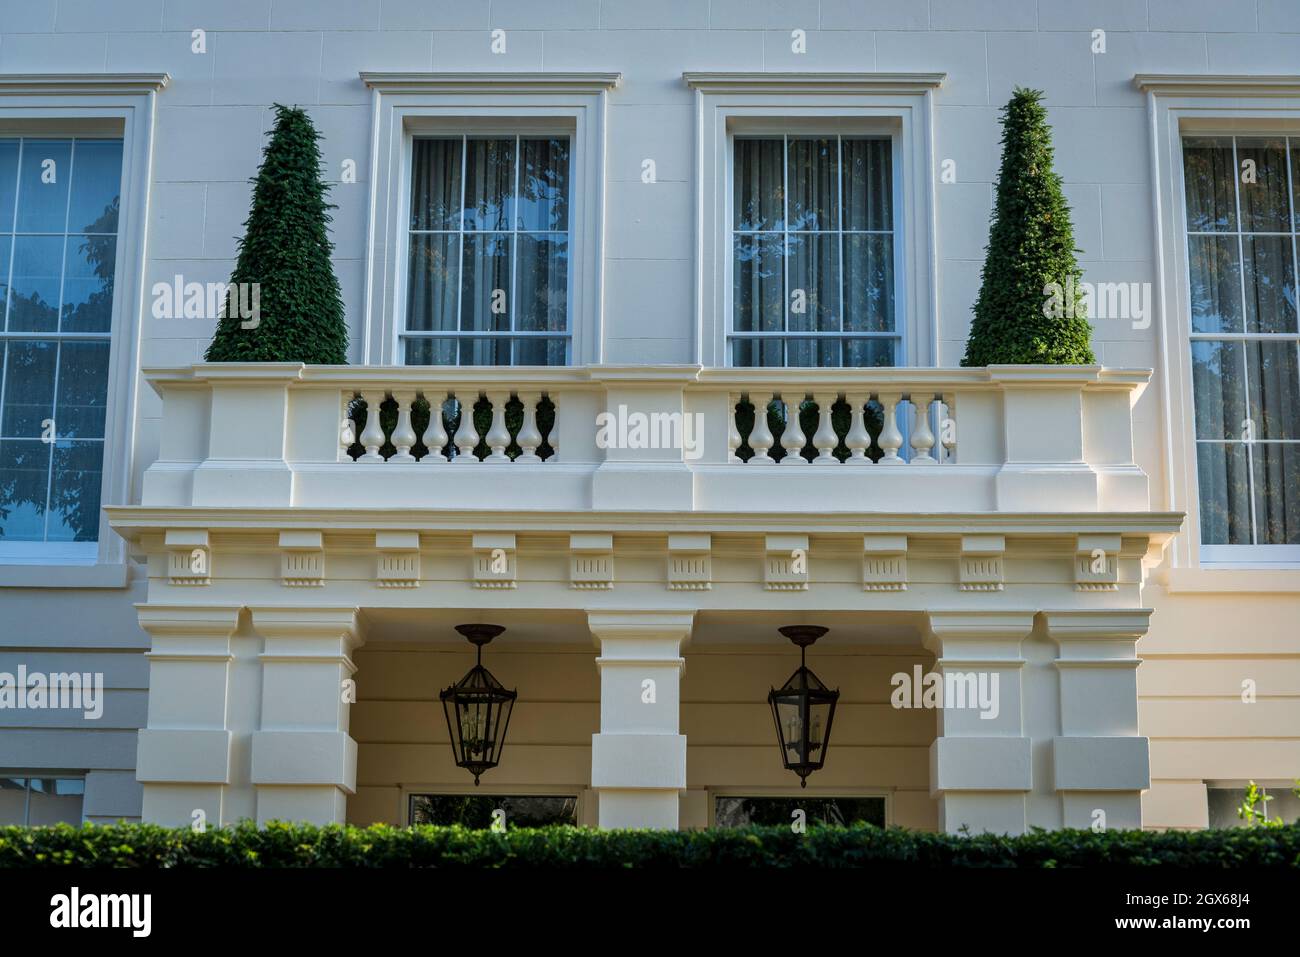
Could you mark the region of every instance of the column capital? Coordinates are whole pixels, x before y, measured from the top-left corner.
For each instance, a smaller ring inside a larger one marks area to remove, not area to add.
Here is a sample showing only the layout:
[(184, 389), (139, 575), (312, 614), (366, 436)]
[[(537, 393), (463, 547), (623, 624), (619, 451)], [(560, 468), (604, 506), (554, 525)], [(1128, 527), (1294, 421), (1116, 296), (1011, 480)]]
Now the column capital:
[(241, 610), (239, 606), (174, 605), (141, 603), (136, 605), (140, 627), (153, 638), (178, 637), (214, 637), (227, 638), (237, 629)]
[(1042, 613), (1049, 637), (1057, 643), (1074, 640), (1125, 640), (1136, 641), (1145, 635), (1149, 627), (1149, 621), (1153, 609), (1131, 609), (1075, 610), (1046, 611)]
[(265, 638), (310, 638), (337, 637), (350, 639), (355, 643), (360, 643), (359, 610), (356, 606), (251, 606), (249, 610), (254, 628)]
[(693, 625), (694, 612), (640, 610), (603, 610), (587, 612), (588, 625), (598, 648), (604, 641), (622, 639), (673, 639), (680, 645), (689, 639)]
[(943, 643), (959, 642), (968, 643), (1018, 643), (1028, 637), (1034, 628), (1035, 613), (1031, 611), (991, 611), (930, 611), (928, 618), (929, 632), (923, 639), (923, 646), (937, 655), (943, 653)]

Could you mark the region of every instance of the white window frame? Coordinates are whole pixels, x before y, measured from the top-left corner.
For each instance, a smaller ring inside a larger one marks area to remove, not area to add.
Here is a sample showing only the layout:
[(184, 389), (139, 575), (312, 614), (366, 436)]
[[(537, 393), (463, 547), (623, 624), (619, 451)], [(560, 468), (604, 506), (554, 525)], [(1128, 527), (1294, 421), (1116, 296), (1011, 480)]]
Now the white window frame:
[[(1134, 84), (1146, 94), (1152, 146), (1153, 211), (1157, 246), (1157, 319), (1164, 376), (1162, 386), (1165, 495), (1170, 509), (1186, 513), (1186, 525), (1169, 547), (1175, 583), (1193, 584), (1197, 569), (1226, 573), (1248, 569), (1280, 569), (1290, 573), (1300, 567), (1300, 545), (1202, 545), (1196, 455), (1195, 414), (1191, 360), (1190, 273), (1186, 245), (1187, 230), (1182, 141), (1184, 136), (1221, 136), (1300, 135), (1300, 77), (1138, 74)], [(1300, 585), (1289, 577), (1286, 582), (1269, 582), (1292, 590)]]
[(387, 73), (361, 72), (361, 79), (372, 89), (372, 127), (369, 218), (362, 361), (366, 365), (402, 365), (398, 338), (406, 323), (405, 308), (412, 145), (415, 136), (508, 133), (563, 133), (570, 137), (569, 223), (570, 241), (568, 322), (570, 366), (600, 363), (602, 351), (604, 181), (607, 93), (621, 82), (621, 73)]
[(901, 341), (898, 365), (935, 365), (939, 357), (933, 93), (943, 82), (945, 73), (846, 73), (687, 73), (682, 78), (695, 93), (697, 131), (696, 144), (697, 233), (695, 306), (696, 322), (695, 361), (706, 366), (729, 366), (728, 333), (731, 325), (733, 164), (735, 135), (771, 133), (888, 135), (892, 138), (896, 329)]
[(111, 324), (100, 521), (96, 544), (72, 549), (65, 543), (26, 542), (0, 543), (0, 587), (124, 587), (128, 580), (126, 542), (113, 532), (101, 508), (130, 503), (135, 450), (135, 420), (139, 386), (140, 323), (145, 297), (146, 238), (156, 96), (170, 82), (168, 73), (136, 74), (20, 74), (0, 76), (0, 135), (109, 136), (123, 140), (121, 192)]

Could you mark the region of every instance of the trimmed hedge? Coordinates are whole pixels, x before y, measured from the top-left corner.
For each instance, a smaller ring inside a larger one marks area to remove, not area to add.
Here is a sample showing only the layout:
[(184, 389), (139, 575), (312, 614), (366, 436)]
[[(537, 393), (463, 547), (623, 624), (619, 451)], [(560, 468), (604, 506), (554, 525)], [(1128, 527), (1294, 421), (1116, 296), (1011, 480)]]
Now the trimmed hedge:
[(421, 867), (476, 869), (515, 868), (781, 868), (904, 865), (963, 868), (1172, 867), (1277, 869), (1300, 868), (1300, 826), (1185, 832), (1110, 831), (1039, 831), (1020, 837), (944, 835), (893, 828), (813, 826), (802, 836), (783, 826), (672, 832), (595, 830), (570, 827), (513, 830), (503, 833), (454, 827), (316, 826), (274, 823), (261, 829), (249, 824), (202, 833), (142, 824), (38, 828), (0, 827), (0, 867), (200, 868)]

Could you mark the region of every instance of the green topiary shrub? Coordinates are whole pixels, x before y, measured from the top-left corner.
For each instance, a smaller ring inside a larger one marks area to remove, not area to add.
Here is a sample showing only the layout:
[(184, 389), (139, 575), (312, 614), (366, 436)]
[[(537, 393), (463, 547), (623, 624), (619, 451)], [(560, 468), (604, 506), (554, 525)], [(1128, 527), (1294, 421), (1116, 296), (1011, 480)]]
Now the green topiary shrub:
[[(1087, 319), (1070, 217), (1059, 175), (1053, 170), (1053, 146), (1040, 91), (1017, 88), (1003, 111), (1003, 152), (982, 280), (962, 366), (985, 366), (993, 364), (1094, 364), (1090, 341), (1091, 327)], [(1055, 283), (1060, 296), (1050, 301), (1047, 289)]]
[(249, 824), (197, 832), (141, 824), (42, 828), (0, 827), (0, 867), (154, 868), (423, 867), (466, 869), (529, 868), (811, 868), (898, 865), (962, 868), (1023, 867), (1280, 869), (1300, 867), (1300, 826), (1180, 832), (1061, 830), (1013, 837), (990, 835), (964, 836), (871, 827), (811, 826), (805, 834), (795, 834), (788, 825), (684, 831), (601, 831), (571, 827), (523, 828), (499, 832), (428, 826), (405, 828), (273, 824), (261, 829)]
[[(328, 187), (320, 177), (319, 135), (305, 110), (276, 104), (276, 123), (254, 183), (253, 199), (224, 311), (206, 354), (207, 361), (278, 362), (345, 364), (348, 337), (340, 288), (330, 261), (332, 249), (327, 228), (332, 219), (326, 197)], [(248, 291), (256, 283), (258, 308), (255, 318), (245, 318), (237, 307), (238, 284), (247, 284), (241, 301), (246, 308), (253, 298)]]

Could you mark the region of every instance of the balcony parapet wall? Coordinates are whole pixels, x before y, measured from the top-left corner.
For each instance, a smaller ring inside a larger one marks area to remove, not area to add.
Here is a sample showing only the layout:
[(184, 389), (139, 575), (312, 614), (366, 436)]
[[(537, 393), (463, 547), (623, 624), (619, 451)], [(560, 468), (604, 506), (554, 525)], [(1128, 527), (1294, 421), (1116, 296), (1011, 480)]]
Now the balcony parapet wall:
[(491, 367), (327, 367), (296, 364), (203, 364), (145, 372), (164, 403), (160, 455), (144, 476), (141, 504), (149, 507), (354, 509), (370, 507), (448, 510), (858, 513), (1141, 513), (1149, 508), (1148, 480), (1133, 455), (1132, 406), (1150, 378), (1150, 371), (1085, 367), (999, 366), (984, 368), (778, 369), (683, 366)]

